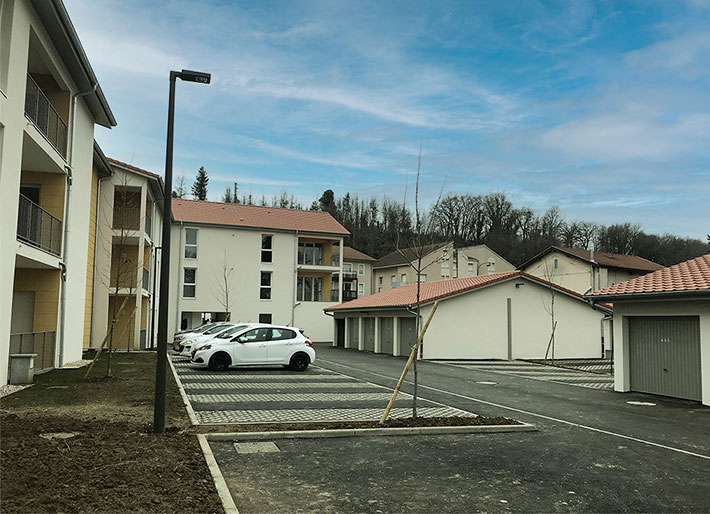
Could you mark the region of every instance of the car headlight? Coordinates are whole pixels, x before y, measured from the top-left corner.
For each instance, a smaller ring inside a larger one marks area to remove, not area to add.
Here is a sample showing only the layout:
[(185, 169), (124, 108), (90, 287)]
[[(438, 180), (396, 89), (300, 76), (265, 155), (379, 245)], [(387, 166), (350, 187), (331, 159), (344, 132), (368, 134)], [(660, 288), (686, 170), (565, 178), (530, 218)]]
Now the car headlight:
[(211, 349), (211, 345), (209, 344), (195, 348), (199, 351), (207, 350)]

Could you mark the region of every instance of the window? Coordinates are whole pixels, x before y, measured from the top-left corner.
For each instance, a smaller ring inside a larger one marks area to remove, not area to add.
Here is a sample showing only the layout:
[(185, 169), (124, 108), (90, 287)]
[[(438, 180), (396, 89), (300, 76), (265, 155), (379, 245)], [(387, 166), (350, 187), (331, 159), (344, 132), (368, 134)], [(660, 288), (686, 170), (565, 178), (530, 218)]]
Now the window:
[(298, 242), (298, 264), (309, 265), (322, 265), (323, 251), (323, 245), (320, 243), (304, 243)]
[(487, 267), (489, 272), (495, 272), (495, 261), (491, 261), (493, 260), (489, 261), (488, 260)]
[(556, 257), (554, 260), (554, 269), (558, 269), (558, 260)]
[(383, 277), (381, 276), (379, 277), (378, 278), (378, 285), (382, 286), (383, 284)]
[(407, 275), (405, 274), (401, 274), (401, 283), (403, 284), (407, 284)]
[(448, 256), (445, 256), (442, 263), (442, 268), (449, 268), (450, 266), (450, 260)]
[(418, 282), (419, 280), (422, 284), (423, 283), (427, 281), (427, 275), (425, 274), (419, 274), (418, 276), (417, 274)]
[(396, 283), (396, 275), (391, 275), (391, 283), (392, 287), (394, 287)]
[(299, 276), (297, 280), (297, 301), (322, 301), (322, 277), (310, 276)]
[(183, 298), (195, 298), (196, 292), (196, 268), (184, 268), (183, 287)]
[(263, 323), (270, 324), (272, 323), (272, 314), (270, 313), (260, 313), (259, 316), (259, 323)]
[(270, 340), (274, 341), (275, 340), (284, 340), (293, 339), (296, 337), (296, 333), (294, 331), (286, 329), (271, 329), (271, 333)]
[(364, 296), (364, 285), (363, 283), (359, 283), (358, 286), (358, 296)]
[(358, 264), (358, 275), (364, 275), (364, 264)]
[(450, 275), (448, 274), (443, 274), (442, 273), (441, 278), (445, 280), (450, 279)]
[(346, 272), (352, 272), (352, 263), (344, 263), (343, 266), (343, 271)]
[(475, 273), (477, 272), (477, 266), (478, 262), (477, 259), (469, 257), (468, 260), (468, 272)]
[(259, 298), (262, 300), (271, 300), (271, 292), (272, 274), (271, 272), (261, 271), (260, 274), (260, 293)]
[(238, 337), (245, 337), (247, 343), (258, 342), (262, 342), (268, 340), (269, 330), (271, 329), (265, 328), (257, 328), (259, 329), (254, 329), (247, 332)]
[(184, 257), (187, 259), (197, 259), (197, 229), (185, 229), (185, 240)]
[(261, 263), (272, 263), (272, 253), (273, 235), (262, 235), (261, 250)]

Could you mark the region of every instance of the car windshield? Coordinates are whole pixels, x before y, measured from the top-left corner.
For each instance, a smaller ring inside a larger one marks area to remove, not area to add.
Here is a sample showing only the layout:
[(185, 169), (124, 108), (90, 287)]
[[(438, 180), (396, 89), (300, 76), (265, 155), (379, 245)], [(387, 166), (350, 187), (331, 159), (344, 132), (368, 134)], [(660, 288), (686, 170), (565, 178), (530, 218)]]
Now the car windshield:
[(211, 328), (215, 325), (212, 324), (210, 323), (208, 324), (207, 324), (192, 330), (189, 332), (196, 333), (202, 333)]
[(228, 327), (228, 325), (218, 325), (204, 332), (205, 335), (211, 335), (221, 331), (222, 330)]
[(239, 325), (226, 330), (217, 336), (219, 338), (228, 338), (233, 334), (238, 331), (248, 327), (248, 325)]

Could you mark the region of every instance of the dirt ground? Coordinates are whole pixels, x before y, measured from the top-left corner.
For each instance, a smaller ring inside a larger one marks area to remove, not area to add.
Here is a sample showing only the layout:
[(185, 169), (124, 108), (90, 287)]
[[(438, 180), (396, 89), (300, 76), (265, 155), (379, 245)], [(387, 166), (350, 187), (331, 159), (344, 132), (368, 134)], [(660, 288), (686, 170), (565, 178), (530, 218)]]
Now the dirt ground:
[[(155, 353), (118, 353), (113, 356), (113, 378), (105, 380), (105, 356), (97, 365), (89, 382), (82, 379), (86, 369), (57, 370), (35, 377), (35, 385), (0, 400), (0, 472), (1, 486), (0, 510), (4, 513), (69, 512), (120, 512), (201, 513), (224, 512), (194, 431), (190, 424), (172, 375), (168, 368), (166, 436), (152, 434)], [(44, 438), (58, 433), (71, 436), (66, 438)]]

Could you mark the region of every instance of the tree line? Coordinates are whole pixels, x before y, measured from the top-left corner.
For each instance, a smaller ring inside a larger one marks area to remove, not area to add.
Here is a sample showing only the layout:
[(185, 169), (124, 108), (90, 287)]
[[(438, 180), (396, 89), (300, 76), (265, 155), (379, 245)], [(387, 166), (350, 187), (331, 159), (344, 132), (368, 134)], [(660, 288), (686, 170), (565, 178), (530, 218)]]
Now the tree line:
[[(458, 247), (485, 244), (515, 265), (520, 265), (552, 245), (639, 256), (665, 266), (672, 265), (710, 252), (710, 234), (707, 241), (670, 234), (657, 235), (644, 232), (639, 225), (628, 222), (612, 224), (607, 226), (590, 221), (567, 220), (556, 205), (539, 214), (529, 207), (515, 207), (502, 191), (481, 195), (449, 193), (441, 197), (429, 208), (421, 212), (421, 226), (429, 241), (442, 242), (452, 240)], [(346, 244), (373, 257), (378, 258), (395, 250), (404, 241), (411, 240), (414, 229), (414, 213), (403, 203), (385, 196), (381, 198), (364, 198), (348, 193), (338, 198), (329, 188), (308, 209), (328, 212), (351, 233)], [(285, 190), (278, 195), (256, 198), (250, 194), (238, 197), (238, 184), (234, 181), (234, 188), (227, 187), (222, 197), (223, 202), (297, 209), (304, 209), (303, 204)], [(193, 198), (200, 200), (207, 199), (208, 173), (201, 167), (192, 188)], [(184, 177), (179, 177), (172, 197), (183, 198), (187, 195)]]

